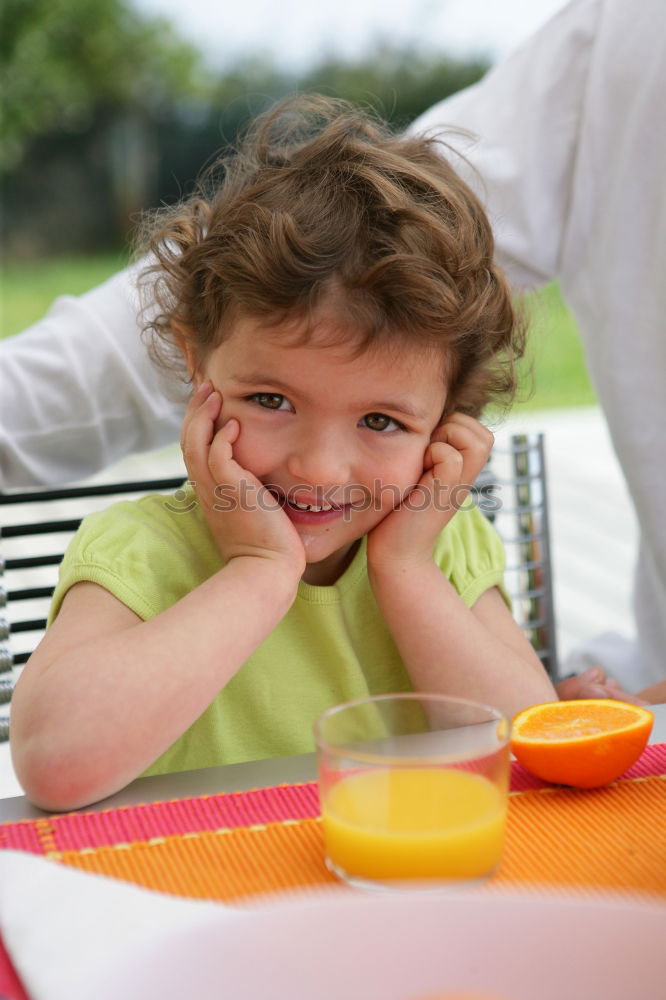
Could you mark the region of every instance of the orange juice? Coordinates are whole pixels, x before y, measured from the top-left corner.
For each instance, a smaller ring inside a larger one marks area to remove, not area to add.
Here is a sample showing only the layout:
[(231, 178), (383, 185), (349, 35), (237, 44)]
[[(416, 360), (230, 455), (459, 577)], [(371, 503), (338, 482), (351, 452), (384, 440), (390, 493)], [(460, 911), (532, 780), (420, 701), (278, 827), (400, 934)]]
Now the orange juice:
[(500, 862), (506, 813), (506, 798), (495, 784), (481, 775), (451, 768), (403, 767), (368, 770), (343, 778), (329, 789), (322, 804), (322, 817), (328, 857), (333, 865), (348, 875), (371, 879), (469, 879), (489, 874)]

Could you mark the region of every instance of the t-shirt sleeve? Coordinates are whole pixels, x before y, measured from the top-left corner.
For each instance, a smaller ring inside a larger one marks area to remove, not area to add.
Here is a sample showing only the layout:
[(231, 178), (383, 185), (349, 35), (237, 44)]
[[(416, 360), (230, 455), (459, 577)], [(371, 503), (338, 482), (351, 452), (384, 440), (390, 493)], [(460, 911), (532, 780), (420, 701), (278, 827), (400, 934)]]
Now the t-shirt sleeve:
[(469, 499), (459, 510), (441, 533), (436, 543), (434, 553), (435, 560), (467, 606), (471, 608), (484, 592), (497, 586), (507, 604), (511, 608), (511, 601), (504, 584), (505, 552), (503, 544), (497, 532), (490, 522)]
[(65, 594), (76, 583), (86, 581), (102, 586), (143, 620), (151, 618), (176, 602), (214, 571), (215, 549), (203, 543), (200, 525), (184, 519), (199, 520), (197, 511), (174, 514), (169, 510), (169, 498), (161, 495), (152, 495), (139, 500), (116, 503), (105, 510), (86, 517), (66, 550), (62, 563), (48, 618), (49, 625), (58, 614)]

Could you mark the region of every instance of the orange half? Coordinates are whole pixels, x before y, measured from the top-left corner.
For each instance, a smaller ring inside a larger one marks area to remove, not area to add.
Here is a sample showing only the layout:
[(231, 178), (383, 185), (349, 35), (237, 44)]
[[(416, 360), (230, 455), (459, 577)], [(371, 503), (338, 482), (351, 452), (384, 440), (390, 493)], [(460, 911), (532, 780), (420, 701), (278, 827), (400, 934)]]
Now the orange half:
[(653, 715), (649, 710), (622, 702), (603, 699), (583, 699), (535, 705), (515, 715), (512, 726), (511, 750), (524, 769), (545, 781), (585, 788), (602, 786), (618, 778), (638, 759), (647, 744), (653, 726)]

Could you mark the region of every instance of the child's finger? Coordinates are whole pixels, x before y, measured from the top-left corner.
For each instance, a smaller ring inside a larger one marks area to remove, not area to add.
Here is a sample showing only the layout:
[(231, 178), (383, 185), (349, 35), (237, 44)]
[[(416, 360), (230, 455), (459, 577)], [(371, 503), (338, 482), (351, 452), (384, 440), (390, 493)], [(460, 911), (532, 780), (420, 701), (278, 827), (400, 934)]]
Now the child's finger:
[(194, 417), (211, 394), (213, 390), (212, 383), (206, 379), (193, 393), (188, 403), (181, 428), (181, 435), (180, 439), (181, 449), (183, 446), (185, 437), (189, 426)]
[(445, 483), (458, 483), (463, 472), (464, 462), (462, 453), (451, 445), (442, 441), (438, 441), (429, 445), (426, 451), (424, 461), (424, 469), (432, 472), (434, 477)]
[(432, 441), (444, 440), (459, 448), (472, 447), (477, 447), (490, 450), (494, 442), (494, 436), (490, 429), (476, 419), (466, 414), (456, 412), (433, 431)]
[(228, 478), (227, 473), (228, 465), (233, 459), (233, 445), (240, 434), (240, 425), (237, 419), (231, 418), (215, 433), (208, 452), (208, 465), (211, 472), (216, 479), (221, 480)]
[(455, 413), (435, 430), (432, 436), (432, 445), (445, 442), (457, 450), (463, 457), (463, 470), (462, 479), (469, 483), (473, 483), (487, 460), (494, 443), (494, 436), (490, 430), (474, 418), (465, 414)]
[(197, 478), (192, 473), (205, 468), (208, 463), (208, 453), (215, 434), (215, 422), (219, 415), (222, 403), (219, 393), (213, 392), (193, 410), (188, 420), (184, 422), (181, 440), (181, 448), (186, 466), (192, 478)]
[(213, 386), (210, 380), (204, 380), (194, 391), (189, 401), (186, 412), (186, 419), (197, 411), (213, 391)]

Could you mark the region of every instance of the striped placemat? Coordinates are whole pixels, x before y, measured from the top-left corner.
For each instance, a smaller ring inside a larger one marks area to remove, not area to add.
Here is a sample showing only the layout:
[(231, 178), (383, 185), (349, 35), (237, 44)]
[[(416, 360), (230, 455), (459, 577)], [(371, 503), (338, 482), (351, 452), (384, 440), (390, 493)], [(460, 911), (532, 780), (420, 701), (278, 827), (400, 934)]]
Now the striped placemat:
[[(316, 783), (311, 783), (149, 804), (91, 813), (75, 813), (0, 825), (0, 847), (27, 850), (75, 868), (105, 874), (160, 891), (193, 898), (228, 901), (279, 891), (301, 890), (335, 881), (322, 862), (324, 854)], [(506, 846), (501, 868), (486, 887), (573, 887), (594, 892), (622, 890), (649, 896), (666, 896), (666, 744), (648, 746), (639, 761), (622, 779), (604, 788), (584, 791), (546, 785), (513, 763)]]

